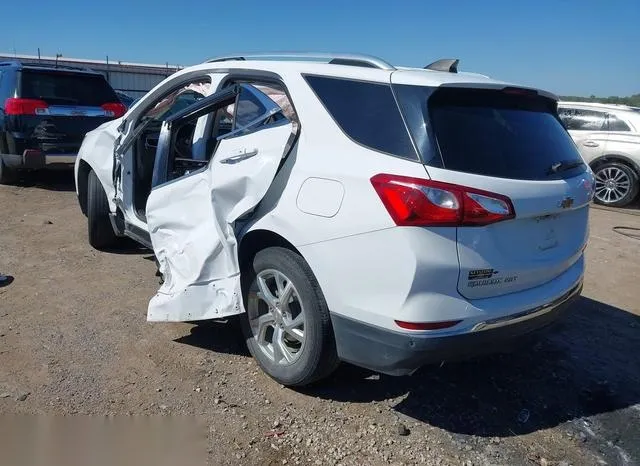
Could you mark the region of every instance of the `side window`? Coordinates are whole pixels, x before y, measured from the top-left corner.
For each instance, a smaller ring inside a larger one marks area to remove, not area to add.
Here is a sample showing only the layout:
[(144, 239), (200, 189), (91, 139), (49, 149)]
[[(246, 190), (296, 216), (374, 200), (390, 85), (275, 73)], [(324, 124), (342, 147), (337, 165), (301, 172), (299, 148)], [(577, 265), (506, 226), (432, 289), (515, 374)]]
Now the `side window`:
[[(213, 137), (219, 137), (235, 129), (244, 127), (249, 124), (257, 118), (264, 114), (265, 110), (265, 105), (271, 106), (271, 102), (262, 102), (254, 95), (245, 91), (241, 91), (236, 102), (219, 111), (216, 117), (216, 121)], [(271, 101), (279, 106), (282, 111), (282, 115), (288, 119), (292, 124), (294, 134), (299, 127), (298, 118), (285, 90), (279, 84), (251, 82), (243, 82), (258, 90)], [(229, 85), (235, 84), (239, 84), (242, 82), (229, 82)], [(267, 120), (263, 122), (268, 124), (272, 120)]]
[(306, 76), (306, 80), (335, 121), (345, 134), (357, 143), (378, 151), (414, 160), (418, 159), (391, 88), (390, 84), (375, 83), (319, 76)]
[(627, 132), (631, 131), (630, 127), (622, 120), (621, 120), (614, 115), (609, 113), (608, 118), (608, 130), (618, 132)]
[(602, 112), (596, 111), (573, 108), (561, 108), (559, 111), (559, 115), (563, 123), (567, 130), (596, 131), (606, 131), (606, 114)]
[(206, 166), (213, 156), (223, 134), (216, 136), (215, 128), (205, 136), (205, 154), (202, 158), (194, 157), (193, 127), (199, 119), (215, 115), (238, 122), (234, 129), (239, 137), (245, 134), (245, 130), (256, 130), (275, 121), (287, 121), (279, 105), (253, 86), (245, 85), (223, 90), (165, 120), (160, 137), (158, 156), (154, 170), (154, 185), (179, 178)]
[(211, 90), (211, 82), (209, 78), (203, 78), (190, 83), (173, 90), (162, 98), (142, 115), (141, 121), (147, 121), (152, 120), (158, 122), (162, 121), (166, 119), (208, 95)]

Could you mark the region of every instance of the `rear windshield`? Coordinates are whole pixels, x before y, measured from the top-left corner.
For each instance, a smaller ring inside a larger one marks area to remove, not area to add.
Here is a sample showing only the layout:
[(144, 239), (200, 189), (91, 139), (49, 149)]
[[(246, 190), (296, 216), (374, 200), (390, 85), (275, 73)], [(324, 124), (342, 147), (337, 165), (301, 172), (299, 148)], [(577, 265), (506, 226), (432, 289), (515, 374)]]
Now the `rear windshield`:
[[(557, 116), (555, 101), (535, 95), (508, 94), (499, 90), (492, 90), (441, 88), (425, 92), (423, 120), (421, 125), (408, 123), (411, 133), (418, 131), (431, 132), (425, 136), (413, 134), (415, 140), (428, 139), (431, 153), (423, 155), (425, 162), (436, 159), (432, 164), (457, 171), (494, 177), (530, 180), (545, 180), (571, 177), (586, 170), (575, 145)], [(403, 108), (402, 99), (410, 95), (416, 99), (416, 92), (396, 92)], [(433, 157), (435, 151), (441, 157)]]
[(23, 70), (21, 82), (21, 98), (45, 100), (50, 105), (100, 106), (105, 103), (114, 102), (120, 102), (115, 92), (102, 76), (85, 74), (62, 72), (52, 72), (32, 70)]

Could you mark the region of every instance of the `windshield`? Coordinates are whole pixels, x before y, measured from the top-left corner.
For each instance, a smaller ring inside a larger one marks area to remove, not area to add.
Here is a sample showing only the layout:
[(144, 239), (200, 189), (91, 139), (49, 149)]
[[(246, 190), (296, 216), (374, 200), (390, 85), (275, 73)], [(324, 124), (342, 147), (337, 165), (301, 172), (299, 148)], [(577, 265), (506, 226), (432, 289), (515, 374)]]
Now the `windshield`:
[(571, 177), (583, 172), (586, 168), (573, 141), (558, 118), (554, 101), (537, 95), (509, 94), (499, 90), (448, 88), (422, 88), (414, 86), (395, 86), (399, 102), (417, 146), (422, 150), (425, 164), (462, 172), (495, 177), (528, 180), (545, 180)]

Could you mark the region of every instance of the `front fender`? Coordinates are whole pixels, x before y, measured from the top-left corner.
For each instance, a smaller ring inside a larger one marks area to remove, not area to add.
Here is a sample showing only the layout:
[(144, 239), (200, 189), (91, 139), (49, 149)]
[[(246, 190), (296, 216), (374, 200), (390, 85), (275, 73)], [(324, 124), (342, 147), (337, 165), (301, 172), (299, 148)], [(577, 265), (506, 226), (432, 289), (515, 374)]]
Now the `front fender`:
[(118, 133), (117, 128), (120, 123), (120, 118), (109, 122), (105, 123), (94, 130), (86, 134), (79, 151), (75, 165), (76, 191), (78, 194), (78, 185), (79, 165), (81, 160), (85, 161), (95, 172), (105, 191), (111, 212), (115, 212), (116, 206), (113, 199), (115, 194), (112, 175), (114, 146)]

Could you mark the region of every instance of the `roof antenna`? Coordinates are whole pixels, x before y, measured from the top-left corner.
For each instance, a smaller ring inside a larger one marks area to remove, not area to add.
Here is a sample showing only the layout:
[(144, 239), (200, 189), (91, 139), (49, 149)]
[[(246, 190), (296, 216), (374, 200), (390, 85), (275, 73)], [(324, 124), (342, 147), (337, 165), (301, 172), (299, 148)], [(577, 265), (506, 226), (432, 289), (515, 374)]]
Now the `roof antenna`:
[(441, 71), (455, 73), (459, 72), (457, 68), (459, 63), (459, 59), (440, 59), (424, 67), (426, 69), (436, 71)]

